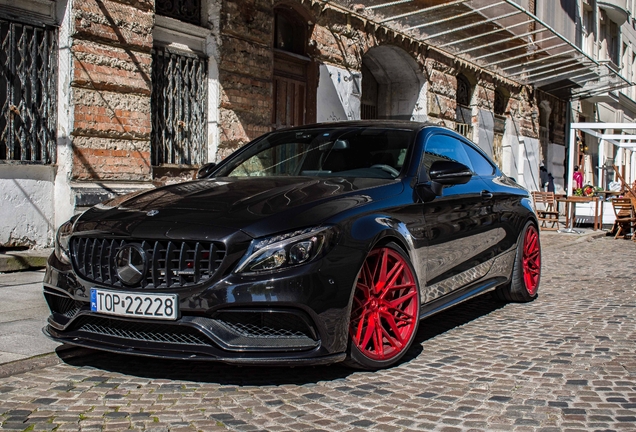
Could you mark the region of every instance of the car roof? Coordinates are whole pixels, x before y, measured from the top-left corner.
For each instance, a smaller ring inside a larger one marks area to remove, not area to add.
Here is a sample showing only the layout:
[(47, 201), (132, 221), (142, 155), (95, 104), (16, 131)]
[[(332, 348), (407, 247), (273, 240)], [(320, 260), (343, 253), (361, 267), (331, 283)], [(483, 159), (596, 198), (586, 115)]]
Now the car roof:
[(282, 129), (279, 131), (284, 131), (303, 130), (317, 128), (331, 128), (364, 127), (391, 128), (407, 129), (415, 131), (418, 131), (426, 127), (437, 127), (444, 128), (444, 126), (439, 125), (429, 122), (419, 122), (403, 120), (351, 120), (347, 121), (327, 122), (300, 126), (298, 126), (291, 128)]

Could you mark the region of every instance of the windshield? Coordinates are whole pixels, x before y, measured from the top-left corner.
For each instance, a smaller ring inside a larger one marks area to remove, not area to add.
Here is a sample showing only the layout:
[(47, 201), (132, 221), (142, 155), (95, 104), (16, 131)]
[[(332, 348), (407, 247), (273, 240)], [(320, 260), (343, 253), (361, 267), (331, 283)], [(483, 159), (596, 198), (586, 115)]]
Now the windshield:
[(247, 149), (223, 164), (214, 176), (244, 177), (249, 176), (336, 176), (382, 178), (394, 178), (399, 176), (406, 159), (407, 152), (414, 140), (415, 132), (411, 130), (370, 127), (349, 127), (347, 128), (326, 128), (275, 132), (255, 142)]

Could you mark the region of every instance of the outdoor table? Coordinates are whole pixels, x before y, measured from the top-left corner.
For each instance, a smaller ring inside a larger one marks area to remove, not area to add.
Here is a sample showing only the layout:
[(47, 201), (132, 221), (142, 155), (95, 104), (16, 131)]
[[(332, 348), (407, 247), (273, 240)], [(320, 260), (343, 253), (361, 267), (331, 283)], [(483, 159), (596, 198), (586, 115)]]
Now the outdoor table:
[(594, 217), (593, 230), (601, 229), (602, 219), (602, 204), (600, 215), (599, 214), (599, 198), (594, 196), (570, 196), (568, 197), (558, 197), (556, 202), (563, 202), (566, 206), (565, 210), (566, 220), (566, 228), (559, 232), (572, 233), (581, 233), (581, 231), (575, 230), (574, 226), (576, 219), (576, 204), (581, 203), (594, 202)]

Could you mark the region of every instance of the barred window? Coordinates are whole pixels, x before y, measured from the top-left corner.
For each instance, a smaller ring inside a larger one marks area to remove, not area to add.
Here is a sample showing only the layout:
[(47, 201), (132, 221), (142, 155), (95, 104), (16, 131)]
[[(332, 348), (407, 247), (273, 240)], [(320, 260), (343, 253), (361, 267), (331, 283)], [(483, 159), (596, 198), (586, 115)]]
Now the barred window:
[(0, 18), (0, 162), (26, 162), (44, 164), (55, 164), (56, 152), (56, 103), (57, 29), (51, 26), (26, 24), (16, 21)]
[(162, 47), (155, 47), (153, 55), (153, 67), (152, 78), (153, 86), (151, 102), (152, 122), (152, 162), (153, 166), (166, 165), (197, 165), (207, 162), (207, 59), (198, 56), (175, 52)]

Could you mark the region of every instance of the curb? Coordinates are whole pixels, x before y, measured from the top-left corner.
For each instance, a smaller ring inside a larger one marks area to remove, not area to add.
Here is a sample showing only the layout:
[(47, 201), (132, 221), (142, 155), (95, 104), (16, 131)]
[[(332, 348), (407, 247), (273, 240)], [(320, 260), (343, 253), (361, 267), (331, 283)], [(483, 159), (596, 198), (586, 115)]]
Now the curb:
[(0, 379), (14, 375), (36, 370), (47, 368), (62, 363), (64, 363), (68, 360), (79, 357), (85, 357), (96, 352), (90, 349), (66, 345), (61, 345), (53, 352), (43, 354), (2, 364), (0, 364)]
[(38, 356), (22, 359), (7, 363), (0, 364), (0, 378), (5, 378), (13, 375), (27, 372), (38, 369), (41, 369), (59, 364), (61, 361), (56, 352), (44, 354)]
[(43, 250), (23, 251), (5, 251), (4, 253), (0, 253), (0, 272), (12, 272), (19, 271), (40, 269), (45, 267), (49, 256), (53, 249), (41, 249)]

